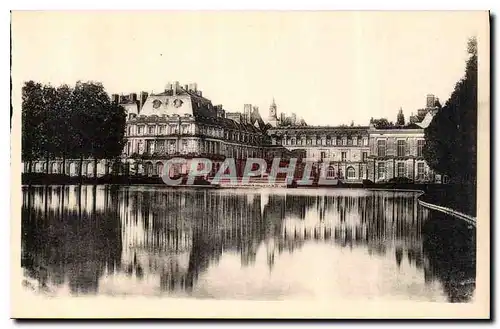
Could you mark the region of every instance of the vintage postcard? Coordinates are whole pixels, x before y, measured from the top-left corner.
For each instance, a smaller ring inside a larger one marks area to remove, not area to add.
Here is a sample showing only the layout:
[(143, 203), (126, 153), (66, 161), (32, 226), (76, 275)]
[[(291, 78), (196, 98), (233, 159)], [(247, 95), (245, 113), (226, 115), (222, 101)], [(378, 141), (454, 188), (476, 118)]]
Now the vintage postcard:
[(490, 228), (489, 179), (490, 59), (489, 12), (478, 11), (13, 11), (11, 15), (12, 146), (11, 293), (13, 318), (386, 318), (463, 318), (486, 319), (490, 318)]

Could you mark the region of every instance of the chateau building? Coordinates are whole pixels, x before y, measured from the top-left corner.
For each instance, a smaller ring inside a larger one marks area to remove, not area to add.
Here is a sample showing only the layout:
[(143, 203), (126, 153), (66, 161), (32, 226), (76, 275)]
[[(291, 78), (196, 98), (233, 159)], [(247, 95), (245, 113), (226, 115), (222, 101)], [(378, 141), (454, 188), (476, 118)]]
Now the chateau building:
[[(434, 174), (423, 158), (424, 129), (438, 109), (437, 100), (433, 95), (427, 95), (426, 108), (419, 110), (418, 115), (410, 117), (410, 124), (403, 126), (391, 126), (381, 129), (370, 126), (309, 126), (294, 114), (289, 117), (279, 111), (273, 98), (265, 123), (259, 112), (259, 107), (244, 103), (243, 112), (232, 112), (224, 109), (222, 105), (214, 105), (198, 88), (196, 83), (181, 86), (178, 82), (168, 84), (162, 92), (124, 95), (112, 94), (111, 99), (125, 108), (127, 117), (125, 134), (126, 142), (119, 165), (108, 160), (83, 159), (82, 176), (92, 176), (96, 164), (98, 177), (108, 173), (134, 175), (159, 176), (169, 158), (182, 158), (187, 160), (171, 168), (173, 174), (187, 173), (190, 167), (189, 159), (200, 157), (212, 159), (214, 174), (226, 158), (234, 158), (240, 173), (247, 158), (264, 158), (270, 163), (276, 156), (284, 159), (291, 157), (313, 161), (316, 173), (323, 171), (327, 178), (336, 178), (353, 183), (368, 179), (374, 182), (381, 182), (400, 177), (405, 177), (418, 182), (434, 182), (442, 179)], [(50, 160), (48, 171), (44, 159), (33, 163), (34, 172), (61, 173), (63, 163), (61, 159)], [(65, 173), (74, 176), (78, 175), (80, 159), (67, 159), (65, 163)]]
[(326, 174), (328, 178), (334, 177), (339, 179), (360, 180), (367, 178), (367, 159), (369, 152), (369, 140), (368, 127), (346, 127), (338, 126), (334, 127), (320, 126), (307, 126), (303, 127), (279, 127), (269, 129), (268, 134), (270, 135), (272, 145), (281, 145), (291, 151), (300, 150), (304, 153), (305, 158), (319, 164), (318, 169), (326, 170)]
[[(202, 157), (211, 159), (214, 164), (213, 171), (218, 170), (223, 160), (228, 157), (243, 161), (250, 157), (257, 158), (268, 158), (280, 153), (280, 148), (271, 146), (266, 131), (269, 127), (261, 118), (258, 108), (249, 104), (244, 104), (244, 113), (232, 112), (226, 112), (221, 105), (213, 105), (211, 101), (203, 96), (196, 84), (181, 86), (176, 82), (168, 85), (162, 93), (150, 94), (144, 102), (142, 107), (130, 107), (127, 114), (126, 133), (127, 142), (123, 154), (124, 161), (129, 165), (137, 165), (138, 171), (148, 175), (157, 175), (161, 172), (166, 160), (173, 157), (191, 158)], [(180, 173), (186, 173), (189, 167), (189, 163), (185, 163), (179, 168), (173, 168)]]
[(375, 129), (372, 125), (368, 131), (370, 138), (370, 151), (367, 159), (368, 163), (368, 175), (372, 181), (377, 182), (386, 180), (397, 177), (404, 177), (419, 182), (434, 182), (436, 177), (423, 158), (424, 136), (424, 130), (415, 124), (411, 124), (403, 128), (394, 127), (383, 129)]

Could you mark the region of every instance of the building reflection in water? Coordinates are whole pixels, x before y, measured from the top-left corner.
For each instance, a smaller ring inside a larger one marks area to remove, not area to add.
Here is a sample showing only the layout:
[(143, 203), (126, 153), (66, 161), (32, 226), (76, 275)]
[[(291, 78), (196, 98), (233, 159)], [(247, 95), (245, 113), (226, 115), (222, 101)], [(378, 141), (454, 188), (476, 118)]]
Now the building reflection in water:
[[(22, 225), (22, 266), (25, 272), (25, 286), (52, 294), (140, 294), (155, 295), (172, 294), (189, 295), (203, 274), (219, 264), (224, 255), (238, 255), (242, 268), (254, 268), (259, 250), (265, 248), (267, 268), (269, 272), (284, 253), (291, 255), (308, 244), (322, 244), (343, 250), (364, 250), (376, 261), (374, 257), (389, 259), (399, 267), (404, 264), (418, 270), (426, 284), (441, 283), (449, 301), (468, 301), (473, 294), (475, 272), (469, 264), (475, 264), (475, 253), (459, 259), (452, 255), (459, 249), (462, 256), (473, 244), (445, 250), (455, 263), (446, 262), (436, 249), (444, 250), (436, 233), (436, 215), (419, 206), (416, 193), (332, 189), (328, 190), (215, 190), (173, 189), (154, 187), (55, 186), (23, 188)], [(464, 234), (470, 234), (466, 228), (460, 228)], [(423, 232), (433, 239), (422, 237)], [(465, 282), (468, 289), (461, 289)]]

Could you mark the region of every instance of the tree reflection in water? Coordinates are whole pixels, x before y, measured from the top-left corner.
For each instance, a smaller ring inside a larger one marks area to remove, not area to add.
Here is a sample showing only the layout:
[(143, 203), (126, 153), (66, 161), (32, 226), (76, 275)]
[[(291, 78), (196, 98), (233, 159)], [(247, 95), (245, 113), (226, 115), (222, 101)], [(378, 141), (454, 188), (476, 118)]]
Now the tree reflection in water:
[[(160, 187), (55, 186), (23, 188), (22, 225), (22, 266), (25, 272), (26, 286), (53, 294), (68, 292), (72, 294), (190, 294), (203, 274), (219, 264), (224, 255), (239, 255), (243, 269), (254, 267), (259, 248), (265, 248), (268, 268), (270, 272), (283, 253), (291, 254), (309, 244), (323, 244), (342, 249), (365, 249), (369, 255), (390, 259), (400, 268), (405, 262), (420, 271), (426, 283), (441, 282), (449, 301), (468, 301), (473, 294), (475, 278), (475, 242), (469, 229), (429, 212), (418, 205), (415, 193), (356, 190), (217, 190), (171, 189)], [(453, 236), (440, 234), (441, 223), (446, 223), (445, 230)]]

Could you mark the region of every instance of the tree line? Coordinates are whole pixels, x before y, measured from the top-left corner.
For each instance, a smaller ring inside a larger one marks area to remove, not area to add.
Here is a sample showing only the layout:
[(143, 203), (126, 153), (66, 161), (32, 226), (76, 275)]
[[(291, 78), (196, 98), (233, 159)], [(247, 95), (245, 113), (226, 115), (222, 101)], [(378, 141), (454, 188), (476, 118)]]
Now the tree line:
[(474, 37), (468, 40), (467, 50), (469, 57), (466, 63), (464, 76), (457, 82), (451, 95), (445, 104), (437, 113), (425, 131), (425, 144), (423, 152), (425, 159), (431, 168), (438, 173), (448, 175), (453, 182), (460, 183), (470, 183), (475, 184), (477, 175), (476, 171), (477, 153), (477, 41)]
[(63, 160), (62, 173), (66, 173), (66, 159), (80, 159), (78, 172), (81, 176), (83, 159), (88, 158), (94, 158), (94, 177), (96, 177), (97, 161), (101, 159), (115, 159), (121, 155), (125, 142), (124, 136), (125, 130), (126, 113), (123, 107), (111, 101), (102, 84), (95, 82), (77, 82), (74, 87), (66, 85), (56, 87), (32, 81), (24, 82), (22, 93), (22, 161), (28, 164), (28, 173), (33, 171), (32, 164), (34, 160), (45, 159), (47, 174), (49, 170), (49, 160), (57, 158)]
[(373, 116), (370, 120), (370, 124), (372, 124), (375, 128), (380, 129), (390, 128), (395, 127), (402, 127), (406, 126), (405, 119), (402, 109), (400, 108), (397, 114), (396, 123), (390, 121), (386, 118), (382, 118), (374, 119)]

